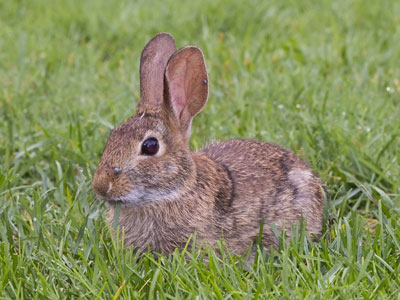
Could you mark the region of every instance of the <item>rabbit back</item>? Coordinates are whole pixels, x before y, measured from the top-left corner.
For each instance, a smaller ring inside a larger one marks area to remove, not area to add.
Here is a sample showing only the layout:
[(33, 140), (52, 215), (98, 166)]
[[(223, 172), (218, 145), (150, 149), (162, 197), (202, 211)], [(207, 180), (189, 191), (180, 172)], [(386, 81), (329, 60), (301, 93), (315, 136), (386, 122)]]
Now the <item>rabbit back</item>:
[(235, 139), (213, 144), (203, 148), (200, 152), (224, 168), (232, 182), (232, 195), (229, 202), (220, 204), (224, 207), (225, 225), (224, 236), (230, 248), (237, 248), (241, 245), (248, 245), (258, 237), (260, 224), (263, 220), (264, 224), (262, 243), (267, 247), (276, 246), (277, 240), (273, 231), (273, 225), (280, 231), (286, 229), (286, 235), (290, 237), (291, 226), (304, 219), (306, 223), (306, 227), (308, 232), (317, 236), (321, 234), (324, 202), (323, 187), (322, 182), (307, 165), (304, 161), (297, 157), (293, 152), (285, 150), (276, 145), (253, 140), (241, 140)]

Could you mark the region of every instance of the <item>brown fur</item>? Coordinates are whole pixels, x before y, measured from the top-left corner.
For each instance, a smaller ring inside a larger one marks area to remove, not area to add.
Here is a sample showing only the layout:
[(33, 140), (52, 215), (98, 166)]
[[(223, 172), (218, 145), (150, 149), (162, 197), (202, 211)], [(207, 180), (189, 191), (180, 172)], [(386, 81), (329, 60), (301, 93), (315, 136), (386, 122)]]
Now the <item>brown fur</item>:
[[(228, 247), (237, 253), (243, 253), (258, 236), (261, 221), (265, 220), (262, 242), (265, 247), (276, 246), (277, 240), (272, 230), (273, 226), (290, 234), (291, 227), (301, 220), (305, 219), (307, 231), (318, 236), (321, 232), (323, 205), (322, 183), (303, 161), (290, 152), (275, 145), (252, 140), (231, 140), (210, 145), (198, 152), (191, 152), (188, 145), (192, 118), (201, 110), (207, 99), (208, 89), (204, 87), (207, 79), (202, 55), (198, 47), (183, 48), (174, 54), (164, 53), (167, 57), (172, 56), (168, 61), (164, 57), (166, 73), (163, 83), (157, 75), (149, 86), (160, 86), (164, 91), (164, 98), (160, 101), (141, 99), (135, 116), (111, 132), (92, 184), (98, 197), (112, 203), (121, 202), (119, 224), (125, 232), (125, 245), (140, 250), (150, 247), (153, 251), (168, 254), (176, 248), (182, 249), (191, 234), (196, 233), (198, 239), (212, 245), (223, 236)], [(160, 151), (154, 156), (144, 156), (140, 154), (141, 143), (150, 136), (156, 137), (160, 144)], [(154, 39), (159, 43), (172, 43), (170, 36), (163, 34)], [(114, 205), (110, 205), (109, 222), (114, 218)], [(118, 168), (122, 171), (116, 175), (113, 168)], [(141, 73), (141, 78), (151, 78)], [(154, 44), (149, 48), (160, 48)], [(141, 86), (142, 91), (148, 86)], [(147, 66), (141, 70), (151, 68)]]

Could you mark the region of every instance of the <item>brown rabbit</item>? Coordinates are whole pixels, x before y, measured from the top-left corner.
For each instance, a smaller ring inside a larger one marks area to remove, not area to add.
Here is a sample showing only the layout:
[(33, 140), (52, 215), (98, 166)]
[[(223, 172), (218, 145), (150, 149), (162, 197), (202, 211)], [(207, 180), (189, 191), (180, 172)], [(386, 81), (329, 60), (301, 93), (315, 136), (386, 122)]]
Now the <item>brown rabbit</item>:
[(273, 226), (290, 234), (291, 226), (304, 218), (307, 231), (317, 236), (321, 234), (324, 200), (321, 181), (306, 164), (292, 153), (275, 145), (252, 140), (231, 140), (210, 145), (197, 152), (191, 152), (188, 143), (193, 117), (201, 111), (208, 98), (208, 77), (203, 55), (199, 48), (192, 46), (185, 47), (177, 51), (174, 40), (169, 34), (161, 33), (152, 38), (142, 52), (140, 70), (141, 98), (134, 116), (111, 132), (92, 183), (93, 188), (99, 199), (105, 200), (110, 204), (109, 221), (113, 219), (115, 203), (120, 202), (119, 226), (125, 231), (125, 245), (142, 251), (149, 246), (153, 251), (166, 254), (184, 247), (190, 235), (196, 232), (198, 239), (212, 245), (222, 237), (230, 249), (240, 255), (258, 238), (260, 223), (264, 220), (262, 243), (265, 247), (276, 246), (277, 240), (272, 230)]

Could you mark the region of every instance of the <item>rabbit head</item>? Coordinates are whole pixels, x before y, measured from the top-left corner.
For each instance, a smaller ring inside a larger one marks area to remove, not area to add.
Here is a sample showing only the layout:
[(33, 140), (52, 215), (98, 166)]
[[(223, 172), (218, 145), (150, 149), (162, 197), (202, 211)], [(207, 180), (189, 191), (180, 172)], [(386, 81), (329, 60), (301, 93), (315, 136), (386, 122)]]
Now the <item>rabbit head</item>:
[(194, 165), (188, 144), (193, 116), (200, 112), (207, 100), (208, 94), (208, 81), (206, 68), (203, 55), (199, 48), (190, 46), (177, 51), (173, 38), (165, 32), (152, 38), (142, 52), (140, 66), (140, 92), (141, 96), (134, 116), (118, 127), (111, 131), (99, 164), (93, 179), (92, 186), (98, 197), (111, 203), (118, 202), (128, 206), (175, 198), (188, 185), (188, 181), (195, 181), (195, 174)]

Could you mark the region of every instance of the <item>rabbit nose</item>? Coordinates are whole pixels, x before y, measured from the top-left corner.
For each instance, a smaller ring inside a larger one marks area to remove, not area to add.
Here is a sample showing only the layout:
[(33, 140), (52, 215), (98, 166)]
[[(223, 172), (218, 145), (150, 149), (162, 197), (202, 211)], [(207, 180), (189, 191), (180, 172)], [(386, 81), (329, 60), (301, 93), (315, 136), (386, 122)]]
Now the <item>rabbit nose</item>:
[(94, 175), (92, 182), (92, 187), (95, 193), (100, 196), (102, 197), (106, 197), (108, 195), (112, 188), (112, 182), (114, 178), (119, 176), (120, 173), (121, 175), (122, 170), (118, 167), (113, 167), (105, 166), (107, 167), (102, 166), (97, 169)]
[(109, 170), (99, 169), (95, 172), (94, 177), (92, 183), (92, 187), (95, 193), (100, 196), (104, 197), (108, 196), (106, 195), (110, 192), (112, 185), (111, 180), (114, 174), (120, 173), (119, 168), (117, 172), (114, 167), (113, 170)]
[(108, 187), (108, 181), (106, 177), (98, 172), (96, 172), (93, 179), (92, 183), (92, 187), (95, 193), (99, 195), (104, 197), (107, 195)]

